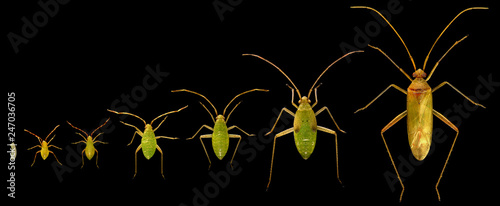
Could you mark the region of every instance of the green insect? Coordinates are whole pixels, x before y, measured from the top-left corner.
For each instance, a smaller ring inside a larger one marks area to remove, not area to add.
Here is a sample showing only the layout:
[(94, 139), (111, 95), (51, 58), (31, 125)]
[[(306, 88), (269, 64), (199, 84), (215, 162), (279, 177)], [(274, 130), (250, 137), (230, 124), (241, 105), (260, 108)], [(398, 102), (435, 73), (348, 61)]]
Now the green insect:
[(397, 116), (382, 129), (381, 136), (397, 176), (402, 188), (399, 200), (401, 202), (405, 188), (403, 184), (384, 137), (383, 133), (407, 115), (407, 120), (408, 140), (413, 156), (419, 161), (423, 160), (428, 154), (432, 141), (433, 116), (435, 116), (457, 132), (435, 187), (439, 201), (441, 201), (438, 187), (456, 141), (459, 133), (458, 128), (442, 114), (433, 109), (432, 94), (438, 89), (445, 85), (448, 85), (464, 97), (469, 101), (478, 106), (485, 108), (484, 106), (473, 101), (449, 83), (445, 81), (432, 89), (427, 82), (434, 72), (440, 62), (450, 50), (467, 37), (466, 36), (454, 43), (436, 63), (428, 76), (425, 72), (426, 64), (432, 50), (441, 36), (454, 21), (458, 16), (467, 11), (475, 9), (489, 9), (485, 7), (474, 7), (466, 9), (461, 12), (448, 24), (435, 41), (425, 59), (422, 69), (417, 69), (408, 48), (399, 34), (384, 16), (379, 12), (373, 8), (362, 6), (354, 6), (350, 8), (360, 8), (372, 10), (382, 17), (397, 35), (406, 49), (414, 68), (413, 79), (379, 48), (369, 45), (372, 48), (377, 50), (385, 56), (412, 82), (406, 91), (393, 83), (383, 91), (363, 108), (358, 109), (355, 113), (365, 109), (369, 106), (391, 87), (392, 87), (407, 95), (407, 109)]
[[(136, 134), (138, 134), (142, 137), (141, 144), (137, 148), (135, 152), (135, 168), (134, 179), (137, 173), (137, 153), (142, 149), (144, 157), (149, 160), (154, 154), (157, 149), (161, 155), (161, 174), (164, 179), (163, 170), (163, 153), (156, 140), (160, 138), (173, 139), (179, 139), (175, 137), (159, 136), (155, 136), (154, 132), (157, 130), (166, 119), (168, 114), (176, 113), (188, 107), (189, 106), (185, 106), (175, 111), (171, 111), (163, 114), (159, 116), (152, 120), (150, 124), (148, 124), (141, 118), (137, 115), (125, 112), (119, 112), (107, 109), (108, 111), (116, 114), (122, 114), (129, 115), (135, 117), (139, 119), (144, 122), (145, 128), (143, 132), (135, 126), (121, 121), (120, 122), (128, 126), (135, 128), (136, 130), (131, 141), (127, 146), (131, 145), (134, 139)], [(164, 115), (165, 117), (156, 128), (152, 127), (153, 122)]]
[[(95, 139), (99, 136), (104, 133), (101, 133), (97, 134), (93, 139), (92, 137), (93, 133), (99, 129), (106, 124), (109, 120), (109, 117), (103, 124), (98, 127), (89, 135), (84, 131), (74, 126), (68, 121), (67, 122), (70, 126), (77, 130), (81, 131), (82, 133), (77, 133), (79, 132), (75, 133), (79, 135), (85, 139), (71, 144), (77, 144), (82, 143), (86, 144), (86, 148), (82, 150), (82, 164), (81, 168), (83, 168), (84, 162), (84, 154), (83, 156), (84, 152), (89, 161), (93, 158), (94, 154), (96, 154), (96, 164), (97, 168), (99, 168), (98, 163), (98, 153), (97, 149), (95, 149), (94, 145), (95, 143), (108, 144), (107, 142), (103, 142)], [(86, 135), (85, 136), (81, 134), (83, 133)]]
[[(300, 92), (293, 82), (291, 80), (281, 69), (271, 62), (264, 58), (254, 54), (243, 54), (243, 56), (254, 56), (270, 64), (280, 71), (289, 81), (293, 86), (293, 88), (288, 85), (292, 92), (292, 98), (291, 103), (297, 110), (295, 114), (285, 107), (281, 111), (272, 129), (265, 135), (269, 135), (273, 131), (283, 111), (295, 117), (294, 118), (293, 127), (280, 132), (275, 135), (274, 139), (270, 171), (269, 180), (267, 185), (267, 189), (269, 188), (271, 181), (275, 149), (276, 141), (277, 138), (293, 132), (295, 144), (298, 151), (304, 160), (307, 160), (313, 152), (315, 147), (317, 134), (318, 130), (326, 133), (333, 134), (335, 138), (336, 154), (337, 176), (338, 181), (342, 184), (339, 177), (338, 160), (337, 133), (329, 128), (317, 125), (316, 116), (326, 110), (332, 119), (338, 130), (344, 133), (339, 127), (335, 121), (328, 108), (325, 106), (320, 109), (316, 112), (313, 111), (313, 107), (317, 105), (318, 101), (317, 96), (317, 90), (321, 83), (316, 87), (314, 87), (323, 74), (333, 65), (340, 60), (349, 55), (358, 52), (364, 52), (362, 51), (354, 51), (346, 54), (335, 61), (326, 68), (319, 76), (314, 83), (309, 91), (308, 96), (302, 96), (298, 102), (299, 106), (294, 103), (294, 87), (299, 97), (301, 96)], [(310, 96), (314, 88), (315, 96), (315, 103), (311, 104)]]
[(40, 146), (41, 150), (37, 151), (35, 154), (34, 160), (32, 164), (31, 163), (31, 168), (34, 164), (38, 153), (41, 153), (42, 159), (44, 160), (48, 158), (49, 153), (53, 154), (55, 158), (60, 165), (62, 165), (59, 161), (56, 156), (53, 152), (48, 149), (51, 147), (53, 147), (57, 149), (62, 150), (62, 149), (56, 146), (52, 145), (50, 145), (50, 142), (54, 139), (55, 135), (47, 142), (47, 138), (61, 125), (57, 125), (46, 137), (42, 142), (42, 139), (40, 137), (35, 134), (31, 132), (26, 129), (23, 130), (35, 136), (38, 140), (40, 144), (41, 145), (37, 145), (27, 149), (30, 150)]
[(234, 126), (227, 127), (227, 123), (231, 114), (234, 110), (241, 102), (241, 101), (232, 109), (225, 119), (225, 114), (226, 110), (231, 103), (238, 97), (244, 94), (255, 91), (261, 91), (268, 92), (268, 90), (262, 89), (254, 89), (243, 92), (237, 95), (228, 103), (223, 112), (223, 114), (219, 114), (213, 104), (204, 96), (196, 92), (184, 89), (179, 90), (172, 90), (172, 92), (187, 92), (195, 94), (200, 96), (204, 98), (212, 107), (215, 111), (215, 119), (211, 112), (207, 108), (207, 107), (200, 102), (200, 103), (207, 111), (210, 115), (214, 123), (214, 127), (213, 128), (207, 125), (202, 125), (198, 130), (192, 137), (187, 139), (188, 140), (192, 139), (197, 136), (201, 129), (206, 128), (212, 131), (212, 134), (205, 134), (200, 136), (200, 140), (209, 162), (209, 166), (208, 169), (210, 169), (211, 163), (210, 158), (207, 151), (202, 139), (207, 138), (212, 138), (212, 144), (213, 150), (219, 160), (223, 159), (227, 152), (229, 147), (229, 138), (238, 138), (238, 142), (230, 162), (232, 168), (232, 162), (236, 153), (238, 147), (241, 140), (241, 136), (237, 134), (229, 134), (228, 131), (235, 128), (239, 130), (248, 136), (254, 136), (254, 134), (249, 134), (237, 126), (233, 125)]

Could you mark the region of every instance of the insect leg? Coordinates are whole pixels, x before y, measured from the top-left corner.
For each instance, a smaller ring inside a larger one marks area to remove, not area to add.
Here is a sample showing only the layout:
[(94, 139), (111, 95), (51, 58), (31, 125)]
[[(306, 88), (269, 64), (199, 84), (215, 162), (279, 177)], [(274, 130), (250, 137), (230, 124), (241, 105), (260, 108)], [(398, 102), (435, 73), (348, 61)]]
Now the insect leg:
[[(277, 138), (290, 133), (293, 132), (294, 128), (292, 127), (290, 128), (285, 130), (275, 135), (273, 145), (272, 157), (271, 162), (270, 173), (268, 183), (266, 188), (266, 192), (268, 190), (270, 185), (272, 174), (273, 165), (274, 159), (275, 150), (276, 140)], [(284, 109), (286, 109), (285, 107)]]
[(478, 106), (480, 106), (484, 108), (486, 108), (486, 107), (480, 104), (473, 101), (461, 92), (456, 88), (449, 83), (450, 82), (444, 81), (446, 82), (443, 82), (434, 88), (433, 87), (432, 92), (434, 92), (438, 89), (445, 85), (446, 84), (448, 85), (460, 94), (469, 101), (474, 104)]
[(189, 138), (185, 140), (190, 140), (197, 136), (197, 135), (201, 130), (202, 128), (206, 128), (212, 131), (213, 131), (213, 128), (207, 125), (202, 125), (194, 135), (190, 138)]
[(30, 150), (38, 147), (42, 148), (41, 147), (40, 145), (36, 145), (32, 147), (27, 149), (28, 150)]
[(142, 147), (142, 144), (140, 144), (137, 148), (135, 154), (135, 172), (133, 178), (134, 179), (137, 173), (137, 154)]
[(165, 178), (163, 172), (163, 153), (160, 147), (158, 146), (160, 145), (156, 145), (156, 150), (157, 148), (161, 155), (161, 174), (164, 180)]
[(37, 154), (41, 152), (40, 150), (35, 153), (33, 164), (32, 162), (31, 167), (33, 166), (36, 160)]
[(52, 155), (53, 153), (53, 155), (58, 163), (61, 165), (62, 165), (55, 154), (51, 151), (49, 151)]
[(446, 160), (440, 175), (435, 187), (438, 197), (439, 202), (441, 200), (440, 195), (438, 190), (438, 186), (440, 182), (445, 169), (448, 163), (448, 161), (451, 155), (451, 153), (455, 145), (459, 132), (458, 128), (452, 123), (444, 116), (435, 110), (433, 110), (433, 114), (450, 127), (457, 132), (457, 133), (453, 142)]
[(341, 185), (342, 183), (342, 182), (339, 177), (339, 173), (338, 158), (338, 151), (337, 136), (336, 132), (328, 128), (323, 127), (321, 126), (317, 126), (317, 129), (324, 132), (331, 134), (333, 134), (335, 137), (336, 156), (336, 160), (337, 174), (337, 178), (340, 183)]
[(356, 113), (367, 108), (369, 106), (375, 101), (390, 88), (393, 87), (398, 90), (405, 94), (407, 94), (407, 91), (406, 91), (398, 86), (394, 84), (389, 85), (385, 90), (384, 90), (374, 99), (364, 107), (359, 109), (353, 113)]
[(228, 131), (235, 128), (239, 130), (248, 136), (255, 136), (255, 134), (250, 134), (246, 132), (237, 126), (233, 125), (234, 126), (231, 126), (227, 129)]
[(202, 140), (202, 138), (212, 138), (212, 135), (210, 134), (204, 134), (206, 135), (201, 135), (200, 137), (200, 141), (206, 154), (208, 161), (209, 161), (209, 165), (208, 170), (210, 169), (211, 165), (211, 161), (205, 146)]
[(232, 163), (237, 150), (238, 150), (239, 145), (241, 140), (242, 139), (240, 135), (234, 134), (229, 134), (229, 138), (238, 138), (238, 142), (235, 149), (233, 153), (233, 155), (231, 159), (230, 164), (230, 165), (233, 170), (233, 166)]
[(48, 147), (53, 147), (57, 149), (62, 150), (62, 148), (52, 145), (48, 145)]
[[(97, 168), (99, 168), (98, 163), (98, 150), (94, 148), (96, 153), (96, 164)], [(82, 162), (82, 168), (83, 166), (83, 160)]]
[(164, 138), (173, 140), (178, 139), (180, 138), (174, 137), (160, 136), (156, 136), (155, 139)]
[(390, 158), (392, 164), (400, 182), (402, 189), (400, 196), (400, 201), (401, 203), (403, 193), (404, 191), (404, 186), (401, 179), (395, 164), (393, 160), (392, 156), (389, 149), (384, 136), (383, 137), (383, 133), (404, 117), (407, 115), (407, 110), (406, 110), (397, 116), (389, 123), (382, 129), (381, 134), (383, 141)]
[(328, 108), (328, 107), (325, 106), (319, 110), (315, 113), (315, 116), (317, 116), (322, 112), (325, 110), (326, 110), (332, 119), (334, 123), (340, 132), (341, 131), (342, 133), (346, 133), (345, 131), (341, 130), (337, 124)]
[(284, 111), (293, 116), (294, 116), (296, 115), (285, 107), (280, 111), (280, 113), (274, 124), (272, 128), (269, 132), (265, 134), (265, 136), (269, 135), (274, 129), (281, 116), (282, 112)]
[(83, 149), (81, 154), (82, 158), (82, 164), (81, 168), (83, 168), (84, 164), (84, 155), (85, 149)]
[(70, 143), (73, 144), (86, 143), (86, 141), (81, 140), (81, 141)]
[(131, 145), (135, 137), (136, 132), (137, 133), (141, 136), (143, 136), (143, 134), (136, 126), (126, 123), (122, 121), (120, 121), (122, 124), (135, 128), (136, 130), (131, 141), (127, 146)]
[(412, 80), (408, 74), (393, 61), (388, 55), (379, 48), (368, 44), (368, 46), (372, 48), (377, 50), (390, 60), (402, 73), (411, 81), (412, 81)]

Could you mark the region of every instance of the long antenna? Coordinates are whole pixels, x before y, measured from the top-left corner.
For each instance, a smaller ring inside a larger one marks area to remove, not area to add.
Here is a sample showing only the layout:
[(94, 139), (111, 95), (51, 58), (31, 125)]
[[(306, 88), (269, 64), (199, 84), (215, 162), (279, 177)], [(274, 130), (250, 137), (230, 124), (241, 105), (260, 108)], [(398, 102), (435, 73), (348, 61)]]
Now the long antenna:
[(336, 60), (327, 67), (319, 76), (314, 83), (309, 91), (308, 96), (307, 96), (309, 100), (309, 98), (311, 93), (314, 87), (319, 80), (322, 76), (329, 68), (340, 60), (350, 55), (351, 54), (360, 52), (364, 52), (363, 50), (359, 50), (357, 51), (352, 51), (344, 55)]
[(92, 132), (90, 136), (92, 136), (94, 132), (101, 128), (102, 127), (108, 122), (110, 118), (109, 118), (104, 122), (106, 123), (104, 123), (98, 127), (93, 131)]
[(406, 49), (407, 52), (409, 56), (415, 71), (416, 71), (416, 66), (414, 61), (412, 57), (408, 48), (405, 43), (401, 37), (395, 29), (385, 17), (378, 11), (370, 7), (362, 6), (351, 6), (351, 8), (363, 8), (371, 10), (375, 12), (383, 18), (386, 22), (389, 25), (399, 38), (403, 44)]
[(445, 28), (440, 34), (437, 39), (436, 39), (434, 43), (429, 51), (429, 52), (425, 59), (423, 66), (423, 70), (425, 70), (426, 66), (426, 64), (431, 53), (434, 47), (442, 35), (453, 22), (463, 13), (470, 10), (477, 9), (489, 9), (486, 7), (470, 7), (472, 8), (468, 8), (462, 11), (457, 15), (453, 19)]
[(267, 92), (270, 90), (262, 89), (253, 89), (246, 91), (239, 94), (234, 97), (227, 105), (224, 109), (223, 114), (223, 116), (225, 116), (225, 112), (229, 105), (238, 97), (244, 94), (255, 91), (262, 91)]
[(147, 125), (146, 121), (141, 118), (138, 116), (134, 114), (126, 112), (118, 112), (113, 110), (107, 109), (107, 111), (117, 114), (121, 114), (120, 115), (124, 114), (128, 115), (133, 116), (141, 120), (141, 122), (142, 120), (145, 126)]
[(290, 82), (293, 86), (297, 92), (299, 96), (300, 99), (301, 95), (299, 90), (292, 81), (281, 69), (271, 62), (264, 58), (258, 55), (252, 54), (242, 54), (242, 56), (253, 56), (258, 58), (264, 61), (265, 61), (273, 66), (279, 70)]
[(200, 96), (206, 100), (212, 107), (215, 111), (215, 116), (219, 115), (218, 114), (217, 110), (216, 109), (212, 103), (204, 96), (203, 95), (193, 91), (184, 89), (181, 89), (177, 90), (173, 90), (170, 92), (183, 92), (181, 91), (192, 93)]

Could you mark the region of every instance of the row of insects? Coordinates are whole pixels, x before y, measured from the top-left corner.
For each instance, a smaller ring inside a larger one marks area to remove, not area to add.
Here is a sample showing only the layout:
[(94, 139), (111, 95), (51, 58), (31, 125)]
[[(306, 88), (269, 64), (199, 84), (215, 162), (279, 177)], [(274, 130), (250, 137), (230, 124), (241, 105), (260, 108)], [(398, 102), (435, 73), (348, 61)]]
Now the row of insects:
[[(478, 106), (485, 107), (473, 101), (446, 81), (433, 88), (427, 84), (439, 63), (450, 50), (467, 37), (467, 36), (455, 42), (437, 62), (428, 75), (424, 72), (429, 55), (440, 37), (459, 15), (467, 11), (477, 9), (488, 9), (484, 7), (473, 7), (463, 10), (448, 24), (435, 41), (426, 58), (422, 69), (417, 69), (413, 59), (405, 43), (395, 29), (383, 15), (373, 8), (362, 6), (354, 6), (350, 8), (362, 8), (372, 10), (382, 17), (391, 27), (402, 42), (407, 51), (415, 71), (412, 78), (379, 48), (371, 45), (369, 47), (378, 51), (391, 61), (411, 82), (407, 91), (396, 85), (391, 84), (369, 103), (355, 112), (356, 113), (367, 108), (384, 93), (392, 87), (407, 95), (407, 109), (398, 115), (382, 129), (381, 136), (402, 188), (400, 196), (400, 202), (404, 191), (404, 187), (383, 134), (392, 126), (406, 116), (408, 127), (408, 139), (413, 156), (419, 161), (424, 159), (429, 151), (432, 138), (433, 116), (435, 116), (456, 131), (456, 135), (435, 187), (439, 201), (440, 197), (438, 187), (459, 133), (458, 128), (449, 121), (445, 116), (433, 109), (432, 93), (443, 86), (448, 85), (468, 100)], [(332, 63), (320, 74), (309, 90), (307, 96), (303, 96), (290, 78), (276, 65), (264, 58), (254, 54), (243, 54), (243, 56), (251, 56), (262, 60), (273, 66), (286, 77), (292, 86), (287, 85), (291, 90), (292, 98), (291, 103), (296, 109), (295, 113), (284, 106), (271, 130), (266, 135), (271, 133), (284, 112), (294, 117), (293, 127), (284, 130), (276, 134), (274, 138), (269, 179), (267, 186), (268, 189), (271, 181), (276, 141), (277, 138), (293, 132), (296, 147), (303, 159), (308, 159), (315, 149), (317, 130), (334, 135), (337, 149), (337, 134), (333, 129), (317, 125), (316, 116), (326, 111), (339, 131), (345, 133), (336, 123), (329, 109), (325, 106), (315, 112), (313, 109), (318, 103), (317, 97), (318, 81), (333, 64), (352, 54), (364, 51), (350, 51)], [(213, 151), (220, 161), (226, 154), (229, 147), (229, 138), (238, 138), (238, 143), (232, 155), (231, 164), (242, 137), (237, 134), (229, 134), (230, 130), (237, 129), (248, 136), (253, 136), (237, 126), (227, 127), (227, 123), (232, 112), (241, 102), (236, 104), (226, 115), (229, 105), (238, 97), (246, 93), (258, 91), (265, 92), (269, 90), (255, 89), (245, 91), (237, 95), (231, 100), (220, 114), (212, 103), (204, 95), (190, 90), (180, 89), (171, 92), (187, 92), (200, 96), (208, 102), (215, 113), (210, 112), (209, 108), (200, 102), (201, 106), (209, 113), (213, 121), (214, 126), (202, 125), (190, 139), (197, 137), (198, 133), (204, 128), (212, 131), (212, 134), (205, 134), (198, 136), (211, 166), (211, 162), (207, 150), (202, 139), (211, 138)], [(161, 173), (163, 177), (163, 153), (156, 140), (161, 138), (172, 139), (178, 138), (163, 136), (156, 136), (155, 132), (161, 125), (169, 114), (176, 113), (186, 108), (186, 106), (177, 110), (168, 112), (160, 115), (148, 123), (137, 115), (131, 113), (108, 110), (109, 112), (121, 115), (129, 115), (140, 119), (145, 125), (143, 130), (133, 125), (120, 121), (125, 125), (135, 129), (132, 140), (128, 145), (132, 144), (136, 134), (141, 135), (141, 143), (135, 151), (135, 169), (134, 178), (137, 173), (137, 154), (141, 149), (146, 159), (150, 159), (157, 149), (161, 155)], [(86, 147), (82, 152), (82, 168), (84, 159), (83, 152), (90, 161), (96, 153), (96, 165), (98, 156), (97, 150), (94, 146), (95, 143), (107, 144), (96, 139), (101, 133), (93, 136), (96, 131), (107, 123), (107, 121), (89, 134), (67, 121), (69, 125), (82, 133), (76, 133), (84, 139), (73, 144), (85, 143)], [(28, 130), (24, 130), (37, 138), (40, 144), (28, 149), (41, 148), (36, 154), (32, 166), (35, 162), (37, 154), (41, 153), (42, 158), (46, 159), (51, 152), (57, 161), (61, 164), (53, 152), (49, 148), (62, 149), (50, 144), (55, 135), (48, 141), (46, 141), (59, 126), (58, 124), (44, 140)], [(338, 150), (336, 155), (337, 171), (337, 178), (340, 183), (338, 164)], [(300, 96), (296, 105), (294, 98), (295, 91)], [(152, 126), (154, 121), (162, 119), (156, 128)], [(311, 95), (314, 90), (315, 102), (311, 102)]]

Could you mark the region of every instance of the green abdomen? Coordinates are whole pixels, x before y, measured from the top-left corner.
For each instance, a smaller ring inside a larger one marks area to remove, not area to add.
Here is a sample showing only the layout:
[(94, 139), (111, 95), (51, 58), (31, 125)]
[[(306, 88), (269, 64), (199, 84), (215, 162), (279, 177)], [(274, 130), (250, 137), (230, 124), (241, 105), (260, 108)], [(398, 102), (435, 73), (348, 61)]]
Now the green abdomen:
[(294, 126), (294, 138), (297, 149), (300, 154), (303, 158), (303, 159), (307, 160), (313, 152), (315, 147), (317, 135), (317, 125), (316, 118), (312, 110), (306, 110), (302, 111), (299, 109), (295, 115)]
[(153, 132), (152, 131), (150, 132), (145, 132), (144, 135), (141, 140), (142, 150), (144, 155), (146, 159), (150, 159), (154, 154), (156, 150), (157, 141), (156, 140)]
[(229, 144), (229, 137), (226, 124), (223, 120), (217, 120), (214, 127), (212, 137), (212, 145), (214, 152), (220, 161), (225, 156), (228, 150)]

